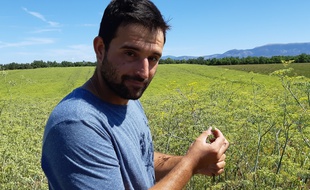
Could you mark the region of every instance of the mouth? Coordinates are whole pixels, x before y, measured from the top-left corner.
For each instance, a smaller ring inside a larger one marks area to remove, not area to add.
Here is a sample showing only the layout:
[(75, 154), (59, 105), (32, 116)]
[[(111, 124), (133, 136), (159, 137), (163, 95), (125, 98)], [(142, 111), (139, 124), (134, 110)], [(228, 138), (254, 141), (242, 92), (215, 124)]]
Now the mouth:
[(129, 79), (125, 80), (126, 83), (131, 86), (135, 88), (141, 88), (146, 87), (144, 86), (148, 83), (146, 81), (142, 81), (133, 79)]
[(146, 86), (147, 85), (147, 81), (149, 80), (138, 77), (135, 77), (125, 76), (127, 77), (123, 78), (124, 82), (131, 86), (133, 86), (135, 88), (142, 88)]

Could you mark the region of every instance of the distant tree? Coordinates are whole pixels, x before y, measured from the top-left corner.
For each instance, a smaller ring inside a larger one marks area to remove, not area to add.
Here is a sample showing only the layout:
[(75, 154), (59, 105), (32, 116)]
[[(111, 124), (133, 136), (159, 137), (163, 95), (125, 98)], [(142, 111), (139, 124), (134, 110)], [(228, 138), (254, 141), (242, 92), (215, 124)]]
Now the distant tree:
[(204, 57), (198, 57), (196, 60), (196, 64), (200, 64), (200, 65), (204, 64)]
[(170, 58), (168, 58), (164, 60), (161, 60), (161, 63), (166, 64), (171, 64), (175, 63), (175, 60)]
[(304, 54), (305, 53), (301, 54), (298, 56), (297, 57), (295, 60), (296, 62), (301, 63), (310, 63), (310, 55)]
[(36, 60), (31, 63), (32, 68), (42, 68), (47, 67), (47, 65), (44, 61), (40, 60)]
[(13, 62), (9, 64), (7, 64), (7, 69), (9, 70), (13, 70), (18, 69), (18, 63)]
[(212, 65), (216, 65), (217, 61), (217, 59), (215, 58), (211, 58), (213, 59), (209, 60), (209, 64)]
[(47, 64), (48, 67), (58, 67), (59, 65), (56, 61), (50, 62), (52, 61), (48, 61)]
[(249, 56), (245, 58), (245, 64), (254, 64), (254, 57)]
[(280, 56), (272, 56), (270, 59), (270, 63), (282, 63), (283, 58)]
[(66, 61), (62, 61), (61, 64), (62, 67), (71, 67), (75, 65), (71, 62)]
[(259, 64), (267, 64), (269, 61), (268, 62), (269, 58), (261, 56), (262, 57), (257, 58), (259, 59)]
[(239, 57), (230, 57), (231, 61), (232, 66), (233, 65), (237, 65), (240, 64), (240, 60)]
[(166, 59), (160, 59), (159, 62), (159, 64), (166, 64)]

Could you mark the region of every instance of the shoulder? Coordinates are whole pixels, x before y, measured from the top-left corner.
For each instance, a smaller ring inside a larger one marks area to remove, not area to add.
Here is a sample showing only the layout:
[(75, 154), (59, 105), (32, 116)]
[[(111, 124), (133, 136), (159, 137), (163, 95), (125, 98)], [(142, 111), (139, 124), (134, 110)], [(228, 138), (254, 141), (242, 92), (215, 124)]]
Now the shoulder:
[(100, 103), (96, 97), (86, 90), (79, 88), (77, 88), (69, 94), (62, 100), (59, 103), (54, 109), (50, 115), (50, 116), (45, 127), (44, 140), (51, 129), (56, 127), (56, 126), (60, 127), (61, 125), (61, 130), (69, 129), (69, 126), (75, 126), (76, 129), (83, 127), (88, 127), (97, 130), (100, 126), (104, 126), (104, 115), (100, 114), (100, 111), (97, 106)]
[(60, 122), (65, 119), (72, 118), (70, 119), (75, 119), (86, 118), (94, 114), (98, 114), (99, 113), (98, 106), (100, 103), (99, 99), (87, 90), (81, 88), (77, 88), (69, 94), (55, 107), (50, 116), (50, 120), (55, 120), (59, 122)]

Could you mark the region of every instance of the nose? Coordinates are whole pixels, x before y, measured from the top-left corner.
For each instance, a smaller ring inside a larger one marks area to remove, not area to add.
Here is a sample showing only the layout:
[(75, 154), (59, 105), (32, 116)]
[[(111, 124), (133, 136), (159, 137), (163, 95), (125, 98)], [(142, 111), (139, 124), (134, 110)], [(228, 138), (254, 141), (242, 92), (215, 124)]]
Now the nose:
[(138, 65), (137, 68), (136, 74), (141, 77), (141, 78), (146, 79), (149, 77), (149, 62), (148, 58), (145, 58), (141, 59), (137, 65)]

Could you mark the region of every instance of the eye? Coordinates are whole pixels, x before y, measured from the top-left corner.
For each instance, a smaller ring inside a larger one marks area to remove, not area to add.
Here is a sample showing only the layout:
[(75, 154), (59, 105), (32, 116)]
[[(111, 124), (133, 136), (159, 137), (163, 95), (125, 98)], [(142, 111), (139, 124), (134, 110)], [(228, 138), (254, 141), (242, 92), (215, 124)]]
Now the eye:
[(159, 60), (159, 58), (155, 56), (154, 57), (150, 57), (148, 58), (150, 62), (158, 62)]
[(134, 57), (135, 55), (136, 54), (132, 51), (126, 51), (125, 54), (130, 57)]

